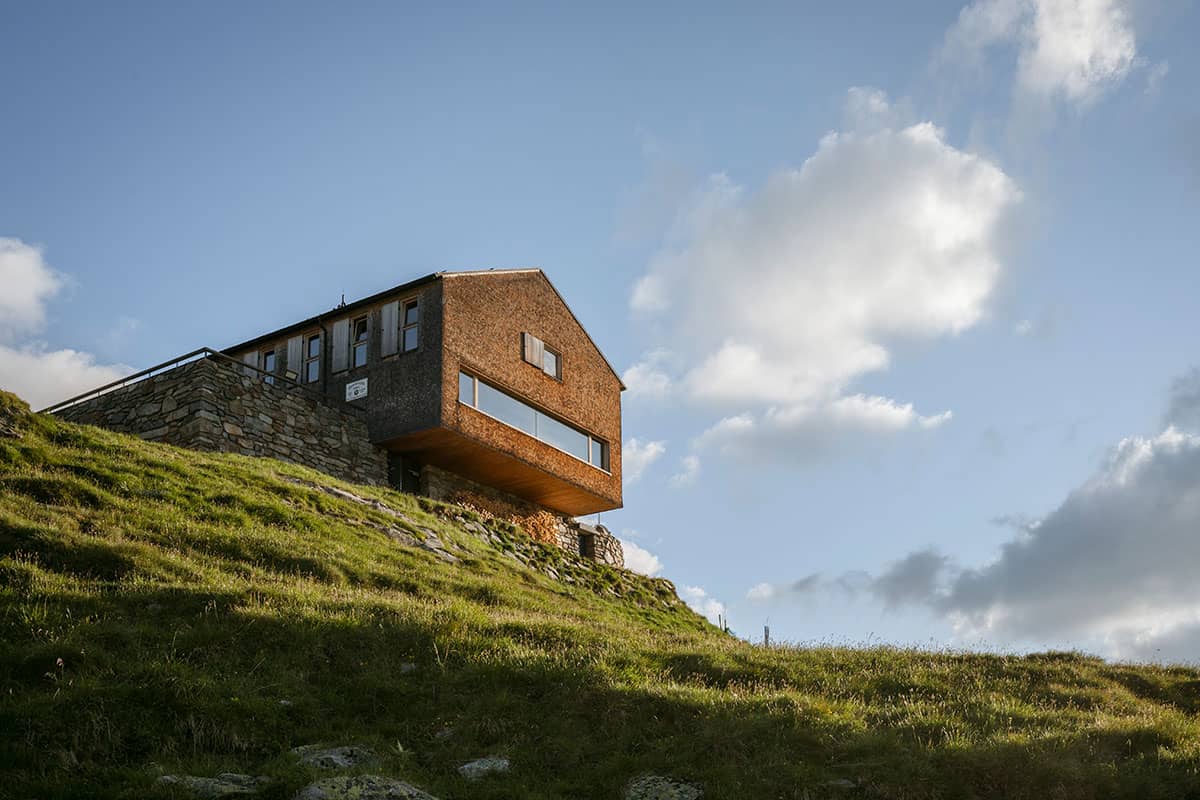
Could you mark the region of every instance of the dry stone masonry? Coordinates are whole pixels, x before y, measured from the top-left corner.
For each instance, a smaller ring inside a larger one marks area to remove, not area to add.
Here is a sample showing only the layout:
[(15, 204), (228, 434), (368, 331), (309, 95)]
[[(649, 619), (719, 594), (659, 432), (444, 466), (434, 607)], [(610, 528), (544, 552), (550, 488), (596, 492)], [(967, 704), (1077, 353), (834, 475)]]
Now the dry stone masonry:
[(380, 485), (387, 482), (387, 456), (369, 440), (366, 422), (357, 410), (291, 384), (265, 382), (263, 376), (215, 359), (201, 359), (55, 412), (68, 421), (99, 426), (150, 440), (194, 449), (270, 457), (311, 467), (351, 482)]

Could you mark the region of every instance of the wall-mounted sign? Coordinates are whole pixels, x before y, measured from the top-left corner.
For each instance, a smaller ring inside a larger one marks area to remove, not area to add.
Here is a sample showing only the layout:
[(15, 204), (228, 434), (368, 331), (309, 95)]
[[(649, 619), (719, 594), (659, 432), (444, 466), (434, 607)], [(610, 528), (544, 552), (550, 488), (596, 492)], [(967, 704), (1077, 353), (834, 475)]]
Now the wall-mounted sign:
[(363, 398), (368, 395), (368, 378), (358, 380), (347, 383), (345, 389), (345, 399), (349, 401)]

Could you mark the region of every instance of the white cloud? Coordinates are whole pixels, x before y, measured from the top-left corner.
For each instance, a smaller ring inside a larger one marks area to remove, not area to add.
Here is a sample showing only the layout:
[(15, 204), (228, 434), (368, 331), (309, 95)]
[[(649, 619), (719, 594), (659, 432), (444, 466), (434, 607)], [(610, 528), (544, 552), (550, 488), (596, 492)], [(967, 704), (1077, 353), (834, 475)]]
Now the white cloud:
[(64, 279), (45, 262), (40, 249), (13, 238), (0, 238), (0, 303), (0, 388), (18, 394), (36, 409), (114, 380), (133, 371), (127, 365), (99, 365), (91, 354), (70, 349), (50, 350), (42, 343), (31, 338), (42, 330), (45, 324), (47, 303), (63, 287)]
[(0, 389), (12, 392), (26, 400), (36, 410), (67, 398), (109, 383), (133, 372), (130, 366), (97, 364), (92, 354), (69, 349), (48, 350), (35, 343), (16, 348), (0, 344)]
[(748, 600), (759, 602), (770, 600), (776, 596), (778, 591), (774, 585), (766, 582), (762, 582), (754, 586), (747, 592), (746, 596)]
[(1043, 100), (1062, 100), (1085, 107), (1123, 80), (1138, 64), (1136, 36), (1132, 26), (1129, 0), (977, 0), (962, 9), (956, 23), (948, 30), (942, 56), (955, 65), (980, 65), (989, 49), (999, 45), (1013, 46), (1017, 50), (1016, 87), (1022, 95)]
[(719, 616), (724, 616), (727, 612), (725, 604), (708, 594), (702, 587), (684, 585), (679, 592), (682, 599), (693, 609), (704, 616), (712, 623), (717, 624)]
[(892, 341), (953, 336), (981, 320), (1001, 271), (1002, 226), (1021, 194), (996, 164), (947, 144), (943, 131), (927, 121), (894, 128), (898, 115), (880, 90), (854, 89), (849, 96), (847, 115), (855, 127), (823, 137), (815, 153), (798, 169), (779, 170), (756, 192), (736, 185), (725, 175), (715, 175), (681, 212), (667, 242), (634, 288), (633, 308), (656, 321), (680, 365), (681, 399), (729, 412), (745, 431), (834, 419), (855, 430), (917, 426), (928, 418), (901, 402), (846, 391), (855, 379), (888, 366)]
[(44, 262), (40, 248), (28, 245), (17, 239), (0, 237), (0, 286), (4, 287), (0, 295), (0, 342), (10, 342), (18, 337), (39, 332), (45, 325), (45, 303), (62, 287), (63, 279)]
[(674, 383), (664, 368), (664, 362), (669, 359), (669, 354), (664, 350), (658, 349), (646, 354), (622, 374), (622, 380), (626, 387), (626, 394), (632, 398), (664, 399), (669, 393)]
[(893, 435), (912, 429), (930, 429), (938, 427), (953, 418), (950, 410), (934, 415), (919, 415), (911, 404), (901, 404), (884, 397), (855, 394), (837, 398), (823, 405), (797, 405), (786, 407), (772, 407), (760, 415), (742, 414), (723, 419), (697, 437), (695, 444), (698, 449), (714, 447), (726, 454), (746, 456), (781, 456), (794, 460), (826, 454), (834, 447), (848, 447), (856, 440), (874, 440), (880, 436)]
[(624, 481), (627, 485), (637, 481), (648, 467), (661, 457), (666, 451), (666, 443), (662, 441), (650, 441), (644, 442), (634, 437), (625, 441), (622, 445), (622, 465)]
[(622, 538), (621, 542), (624, 555), (626, 569), (651, 577), (657, 576), (661, 572), (663, 565), (659, 558), (654, 554), (632, 541)]
[(699, 475), (701, 466), (699, 457), (693, 454), (684, 457), (680, 463), (680, 470), (669, 479), (669, 484), (674, 488), (684, 488), (693, 485), (696, 481)]

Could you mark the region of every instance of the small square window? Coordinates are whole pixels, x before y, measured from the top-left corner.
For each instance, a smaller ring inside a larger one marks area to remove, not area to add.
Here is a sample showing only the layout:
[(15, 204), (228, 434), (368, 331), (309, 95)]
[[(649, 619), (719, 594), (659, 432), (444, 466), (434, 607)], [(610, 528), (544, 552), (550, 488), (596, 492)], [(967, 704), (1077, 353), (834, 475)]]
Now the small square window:
[(542, 368), (544, 373), (556, 379), (561, 379), (561, 355), (548, 347), (544, 347), (543, 351)]

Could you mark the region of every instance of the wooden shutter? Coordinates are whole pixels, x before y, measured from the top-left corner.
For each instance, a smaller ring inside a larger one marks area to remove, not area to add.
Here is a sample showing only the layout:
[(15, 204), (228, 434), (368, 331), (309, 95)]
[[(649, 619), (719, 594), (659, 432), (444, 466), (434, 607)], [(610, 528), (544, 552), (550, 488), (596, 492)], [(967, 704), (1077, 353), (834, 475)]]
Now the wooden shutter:
[(399, 310), (399, 301), (393, 301), (382, 306), (381, 313), (381, 356), (387, 356), (396, 354), (398, 349)]
[(286, 361), (284, 367), (286, 371), (293, 372), (299, 381), (302, 368), (303, 340), (303, 336), (296, 336), (288, 339), (287, 346)]
[(345, 371), (348, 367), (349, 329), (350, 323), (349, 318), (335, 321), (332, 325), (332, 356), (331, 369), (334, 373)]
[[(259, 366), (258, 362), (259, 358), (259, 353), (255, 351), (243, 354), (243, 363), (253, 367)], [(246, 369), (244, 371), (246, 375), (252, 377), (256, 374), (254, 370)]]
[(529, 333), (523, 333), (523, 343), (522, 347), (523, 353), (523, 359), (527, 362), (541, 368), (543, 360), (544, 344), (541, 340)]

